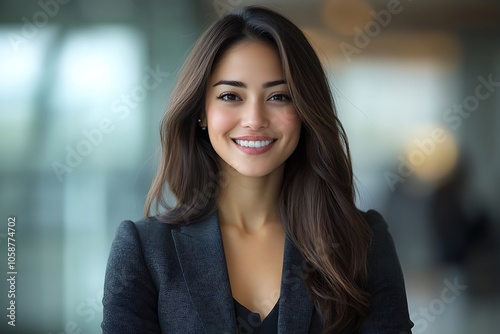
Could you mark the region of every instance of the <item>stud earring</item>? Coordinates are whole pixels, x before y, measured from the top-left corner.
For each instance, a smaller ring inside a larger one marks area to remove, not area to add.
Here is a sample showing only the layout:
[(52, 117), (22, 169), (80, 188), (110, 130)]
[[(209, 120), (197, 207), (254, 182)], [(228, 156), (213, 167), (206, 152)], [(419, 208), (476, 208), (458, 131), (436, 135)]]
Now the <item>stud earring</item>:
[[(200, 124), (200, 126), (202, 130), (206, 130), (207, 128), (207, 127)], [(202, 121), (200, 117), (197, 121), (199, 122), (197, 123), (201, 123)]]

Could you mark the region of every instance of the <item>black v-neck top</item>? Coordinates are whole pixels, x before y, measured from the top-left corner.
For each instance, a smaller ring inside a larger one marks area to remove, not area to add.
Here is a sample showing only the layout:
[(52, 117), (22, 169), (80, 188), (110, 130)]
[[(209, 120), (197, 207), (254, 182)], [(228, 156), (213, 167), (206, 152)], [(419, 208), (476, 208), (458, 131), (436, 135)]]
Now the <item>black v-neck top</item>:
[(279, 310), (279, 299), (276, 303), (274, 307), (268, 315), (266, 316), (262, 322), (259, 313), (254, 313), (249, 310), (244, 306), (240, 304), (237, 300), (233, 298), (236, 315), (237, 322), (238, 334), (276, 334), (277, 330)]

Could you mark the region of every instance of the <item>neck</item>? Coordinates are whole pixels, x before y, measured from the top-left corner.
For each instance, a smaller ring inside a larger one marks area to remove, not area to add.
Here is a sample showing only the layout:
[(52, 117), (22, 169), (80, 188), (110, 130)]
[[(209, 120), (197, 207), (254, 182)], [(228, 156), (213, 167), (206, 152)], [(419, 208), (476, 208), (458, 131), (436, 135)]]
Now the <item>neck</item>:
[(235, 171), (227, 172), (228, 179), (224, 186), (221, 187), (218, 205), (218, 210), (219, 220), (221, 224), (228, 225), (239, 228), (244, 231), (253, 232), (260, 230), (270, 224), (279, 223), (278, 203), (281, 187), (284, 169), (284, 165), (267, 175), (260, 177), (250, 177), (242, 175)]

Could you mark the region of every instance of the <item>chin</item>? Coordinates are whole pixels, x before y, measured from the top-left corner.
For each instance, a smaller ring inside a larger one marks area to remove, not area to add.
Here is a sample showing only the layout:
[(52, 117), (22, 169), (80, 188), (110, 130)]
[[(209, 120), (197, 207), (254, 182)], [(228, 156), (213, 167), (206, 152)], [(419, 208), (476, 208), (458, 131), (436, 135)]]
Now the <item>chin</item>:
[(246, 171), (240, 172), (238, 171), (239, 174), (246, 177), (253, 177), (255, 178), (268, 176), (272, 172), (266, 172)]
[(261, 165), (256, 167), (256, 166), (249, 165), (242, 168), (237, 168), (233, 167), (233, 171), (238, 174), (243, 176), (250, 177), (262, 177), (269, 176), (275, 172), (277, 172), (281, 170), (281, 166), (274, 167), (269, 167), (263, 166)]

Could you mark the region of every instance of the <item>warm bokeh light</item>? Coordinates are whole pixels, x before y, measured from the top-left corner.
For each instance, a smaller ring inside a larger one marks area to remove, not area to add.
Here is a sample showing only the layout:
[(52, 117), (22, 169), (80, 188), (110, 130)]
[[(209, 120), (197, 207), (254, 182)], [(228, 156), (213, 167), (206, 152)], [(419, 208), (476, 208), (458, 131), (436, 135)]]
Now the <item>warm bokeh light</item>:
[(437, 125), (432, 125), (415, 133), (413, 137), (415, 139), (405, 145), (404, 156), (414, 169), (415, 175), (425, 182), (429, 182), (436, 183), (449, 175), (455, 167), (457, 163), (459, 154), (457, 138), (449, 131)]
[(369, 2), (364, 0), (326, 0), (323, 5), (322, 12), (323, 21), (334, 33), (349, 36), (353, 36), (358, 33), (357, 29), (363, 29), (367, 23), (371, 21), (373, 18), (370, 13), (373, 9)]

